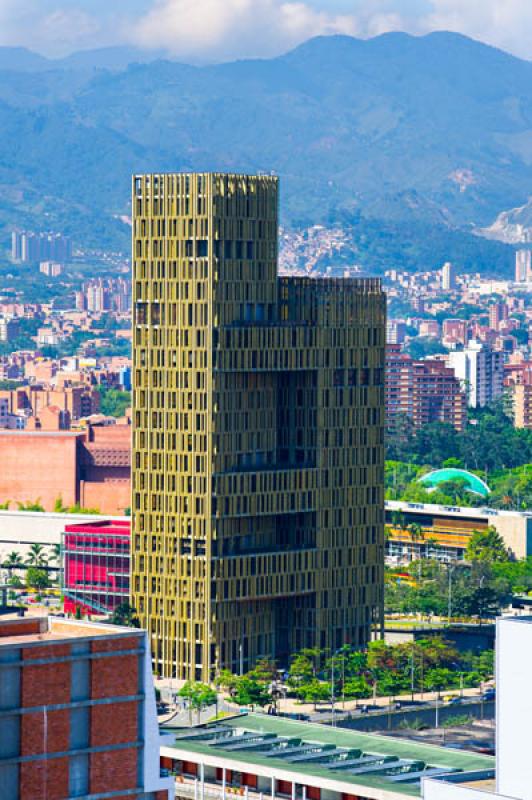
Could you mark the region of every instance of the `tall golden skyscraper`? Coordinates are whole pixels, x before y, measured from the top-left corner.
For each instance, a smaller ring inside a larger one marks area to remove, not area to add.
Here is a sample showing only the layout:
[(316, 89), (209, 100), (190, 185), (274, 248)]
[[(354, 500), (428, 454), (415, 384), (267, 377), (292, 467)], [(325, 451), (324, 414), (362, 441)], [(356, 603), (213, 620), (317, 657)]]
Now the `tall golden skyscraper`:
[(132, 601), (151, 636), (156, 668), (161, 675), (207, 680), (224, 666), (236, 672), (249, 669), (260, 655), (287, 661), (291, 652), (303, 647), (339, 648), (343, 643), (366, 644), (372, 623), (381, 619), (383, 592), (383, 476), (385, 299), (378, 279), (311, 279), (277, 277), (278, 183), (275, 177), (226, 174), (151, 174), (133, 178), (133, 383)]

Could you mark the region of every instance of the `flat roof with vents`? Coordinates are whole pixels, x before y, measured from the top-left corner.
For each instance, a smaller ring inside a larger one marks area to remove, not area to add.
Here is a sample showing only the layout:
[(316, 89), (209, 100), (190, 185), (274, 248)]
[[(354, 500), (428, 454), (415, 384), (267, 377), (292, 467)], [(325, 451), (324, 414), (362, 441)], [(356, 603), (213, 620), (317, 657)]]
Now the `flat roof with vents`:
[(420, 797), (423, 777), (471, 775), (471, 779), (491, 778), (496, 764), (492, 757), (415, 742), (314, 723), (298, 722), (260, 714), (250, 714), (201, 729), (175, 729), (175, 744), (162, 748), (162, 755), (173, 759), (241, 772), (325, 789), (342, 794), (357, 795), (357, 785), (364, 797), (377, 799), (404, 796)]

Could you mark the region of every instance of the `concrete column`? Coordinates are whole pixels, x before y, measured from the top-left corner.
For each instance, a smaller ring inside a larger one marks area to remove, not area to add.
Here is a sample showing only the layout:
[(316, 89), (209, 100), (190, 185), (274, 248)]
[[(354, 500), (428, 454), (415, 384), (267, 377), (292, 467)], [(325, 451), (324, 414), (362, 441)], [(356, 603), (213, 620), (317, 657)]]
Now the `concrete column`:
[(271, 799), (274, 800), (275, 800), (275, 779), (273, 776), (271, 779)]
[(205, 790), (204, 769), (204, 765), (203, 762), (200, 766), (201, 784), (201, 800), (204, 800), (205, 796)]
[(226, 769), (224, 766), (222, 769), (222, 800), (225, 800), (226, 792)]
[(296, 800), (296, 783), (294, 782), (292, 782), (292, 800)]

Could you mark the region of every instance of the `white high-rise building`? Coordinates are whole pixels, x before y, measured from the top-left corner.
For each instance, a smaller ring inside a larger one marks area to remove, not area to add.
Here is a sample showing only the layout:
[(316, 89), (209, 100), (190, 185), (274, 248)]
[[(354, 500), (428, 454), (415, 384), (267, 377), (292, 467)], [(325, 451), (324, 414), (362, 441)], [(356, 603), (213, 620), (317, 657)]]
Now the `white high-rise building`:
[(515, 262), (515, 281), (519, 283), (532, 281), (532, 250), (524, 249), (516, 251)]
[(497, 683), (496, 718), (496, 781), (473, 781), (471, 777), (466, 775), (467, 785), (460, 785), (460, 777), (450, 775), (439, 780), (426, 778), (423, 782), (423, 800), (532, 800), (532, 760), (530, 756), (530, 721), (532, 717), (532, 692), (529, 654), (532, 660), (532, 617), (501, 618), (497, 622), (496, 647), (496, 679)]
[(467, 401), (470, 407), (484, 407), (492, 402), (502, 395), (503, 387), (503, 366), (502, 353), (493, 350), (489, 345), (472, 339), (467, 347), (450, 351), (447, 357), (447, 365), (452, 368), (456, 376), (461, 382), (466, 393)]
[(445, 290), (451, 290), (456, 288), (456, 274), (457, 276), (456, 266), (450, 262), (446, 262), (442, 268), (442, 288)]

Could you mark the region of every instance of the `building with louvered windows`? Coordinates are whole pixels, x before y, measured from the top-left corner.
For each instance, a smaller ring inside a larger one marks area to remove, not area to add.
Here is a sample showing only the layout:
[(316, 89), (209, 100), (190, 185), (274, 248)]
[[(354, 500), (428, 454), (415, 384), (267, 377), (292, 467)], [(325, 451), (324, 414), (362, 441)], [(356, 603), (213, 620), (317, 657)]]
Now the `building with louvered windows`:
[(149, 632), (157, 671), (163, 676), (207, 680), (223, 668), (245, 672), (263, 655), (287, 663), (290, 653), (302, 647), (338, 648), (346, 642), (364, 646), (381, 617), (383, 596), (383, 511), (385, 298), (378, 279), (318, 279), (277, 277), (278, 183), (276, 177), (217, 174), (137, 175), (133, 181), (133, 302), (132, 602)]

